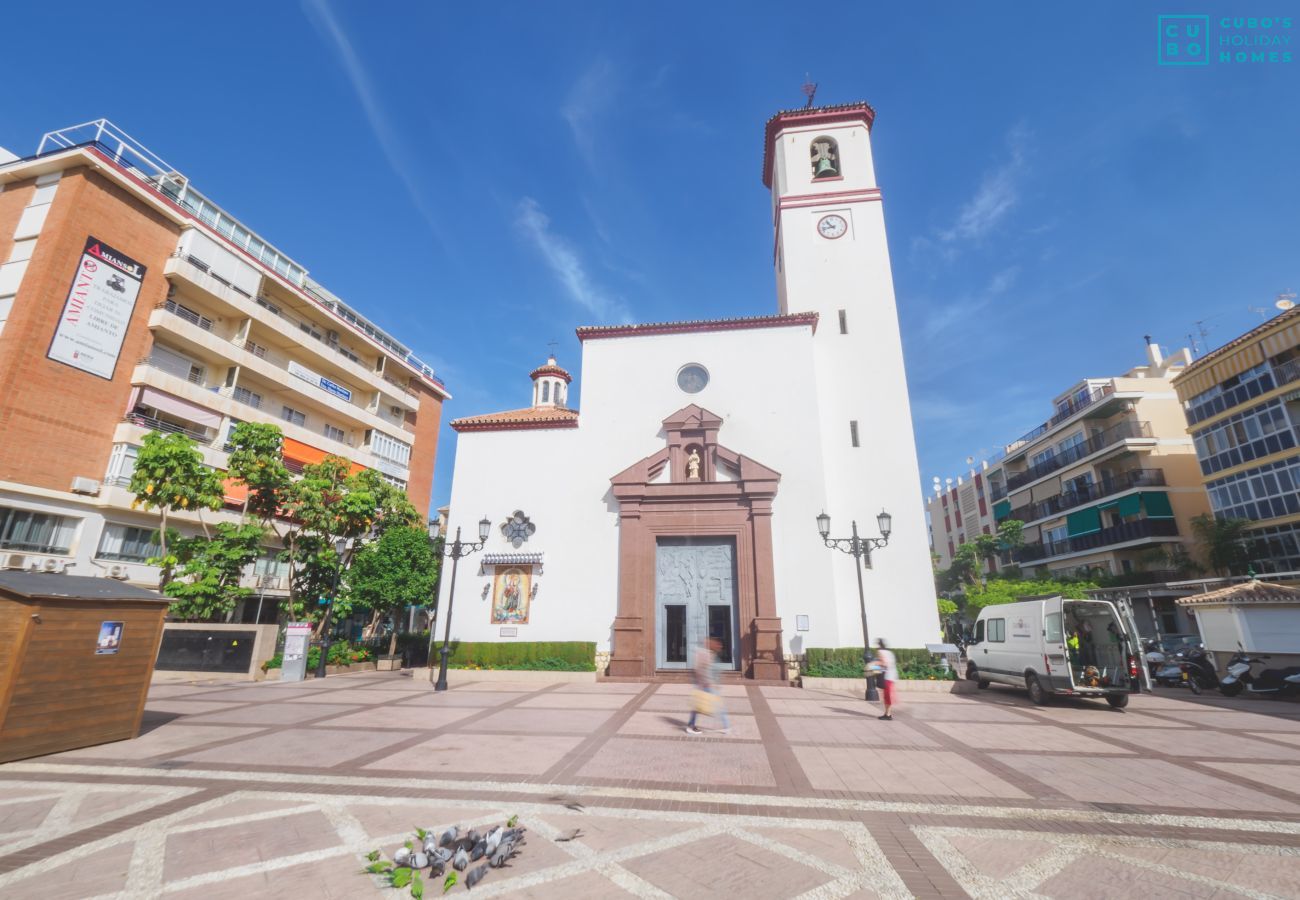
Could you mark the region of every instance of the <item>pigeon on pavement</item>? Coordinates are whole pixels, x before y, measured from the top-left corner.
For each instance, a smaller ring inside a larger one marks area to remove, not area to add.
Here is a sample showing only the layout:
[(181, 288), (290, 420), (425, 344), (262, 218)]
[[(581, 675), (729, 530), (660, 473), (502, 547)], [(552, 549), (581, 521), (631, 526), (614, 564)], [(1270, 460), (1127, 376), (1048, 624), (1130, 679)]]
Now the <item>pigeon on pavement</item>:
[(459, 835), (459, 826), (453, 825), (442, 835), (439, 841), (440, 845), (445, 847), (450, 845), (458, 839)]
[(489, 866), (485, 864), (475, 869), (468, 874), (465, 881), (466, 888), (471, 889), (487, 875)]
[(453, 858), (452, 863), (453, 867), (458, 871), (463, 871), (470, 863), (469, 854), (462, 848), (457, 850)]

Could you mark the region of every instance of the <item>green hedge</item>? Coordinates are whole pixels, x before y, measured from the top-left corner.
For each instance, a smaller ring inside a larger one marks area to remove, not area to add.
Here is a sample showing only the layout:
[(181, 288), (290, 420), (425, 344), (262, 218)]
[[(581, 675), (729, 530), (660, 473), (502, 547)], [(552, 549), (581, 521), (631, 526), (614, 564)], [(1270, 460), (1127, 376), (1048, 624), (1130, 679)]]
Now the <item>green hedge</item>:
[[(801, 673), (812, 677), (864, 677), (863, 664), (863, 648), (846, 647), (848, 648), (806, 648)], [(931, 654), (926, 649), (892, 648), (901, 674), (912, 666), (928, 666), (932, 664)]]
[[(347, 642), (338, 642), (331, 644), (327, 660), (327, 665), (349, 666), (355, 663), (368, 662), (374, 660), (374, 653), (368, 648), (351, 645)], [(312, 671), (318, 667), (320, 650), (319, 646), (313, 645), (308, 649), (307, 664), (307, 670)], [(264, 671), (281, 668), (283, 664), (282, 653), (278, 653), (261, 666)]]
[(595, 671), (595, 642), (452, 642), (448, 667), (463, 669), (545, 670), (558, 671)]

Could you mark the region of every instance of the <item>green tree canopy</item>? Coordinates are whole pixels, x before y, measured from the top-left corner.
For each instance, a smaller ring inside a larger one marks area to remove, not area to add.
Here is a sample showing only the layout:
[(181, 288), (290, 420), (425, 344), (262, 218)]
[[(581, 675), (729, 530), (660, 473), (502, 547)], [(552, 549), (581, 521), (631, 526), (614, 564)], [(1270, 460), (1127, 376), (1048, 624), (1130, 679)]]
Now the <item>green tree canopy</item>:
[[(351, 608), (369, 608), (372, 612), (372, 627), (377, 626), (384, 616), (397, 616), (408, 606), (431, 605), (441, 557), (436, 555), (426, 532), (419, 528), (403, 526), (386, 529), (377, 541), (369, 543), (356, 553), (347, 572), (344, 598)], [(397, 628), (394, 629), (388, 655), (395, 653)]]
[(1201, 514), (1190, 521), (1207, 566), (1218, 575), (1243, 574), (1249, 565), (1249, 551), (1247, 545), (1247, 532), (1253, 523), (1247, 519), (1234, 518), (1220, 519), (1208, 514)]
[(182, 434), (152, 431), (145, 435), (138, 453), (129, 488), (134, 495), (133, 507), (140, 506), (147, 510), (157, 509), (160, 514), (159, 542), (160, 588), (166, 587), (178, 559), (168, 549), (169, 539), (176, 533), (168, 528), (168, 514), (179, 509), (200, 512), (200, 522), (207, 534), (201, 515), (203, 509), (215, 510), (221, 507), (223, 499), (223, 481), (220, 473), (206, 465), (195, 441)]
[(190, 621), (210, 621), (227, 616), (240, 600), (252, 595), (253, 590), (240, 586), (239, 582), (245, 568), (260, 554), (264, 528), (255, 522), (238, 524), (222, 522), (216, 524), (210, 536), (197, 536), (175, 540), (174, 555), (181, 568), (178, 576), (166, 584), (163, 592), (175, 600), (170, 608), (171, 614)]
[(282, 452), (283, 436), (280, 428), (272, 424), (242, 422), (233, 429), (229, 442), (231, 447), (228, 464), (228, 474), (235, 482), (248, 490), (244, 508), (246, 514), (253, 516), (266, 523), (272, 523), (279, 512), (293, 478), (283, 461)]
[(972, 588), (966, 592), (966, 608), (968, 615), (973, 615), (986, 606), (997, 605), (1013, 602), (1024, 596), (1056, 594), (1073, 599), (1086, 599), (1085, 590), (1097, 588), (1098, 584), (1088, 581), (1061, 581), (1053, 579), (1021, 580), (999, 579), (989, 579), (982, 588)]

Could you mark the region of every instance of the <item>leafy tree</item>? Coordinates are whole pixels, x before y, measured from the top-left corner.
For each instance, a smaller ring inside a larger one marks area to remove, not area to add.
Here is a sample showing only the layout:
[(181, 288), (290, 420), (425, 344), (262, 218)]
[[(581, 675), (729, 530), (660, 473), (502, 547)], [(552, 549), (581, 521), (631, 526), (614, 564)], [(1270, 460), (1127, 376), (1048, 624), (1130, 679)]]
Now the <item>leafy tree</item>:
[(1220, 519), (1208, 514), (1201, 514), (1190, 521), (1208, 567), (1218, 575), (1240, 574), (1249, 566), (1249, 551), (1247, 545), (1247, 532), (1253, 524), (1250, 520), (1237, 518)]
[(144, 436), (128, 489), (135, 495), (132, 507), (142, 506), (146, 510), (158, 509), (161, 518), (159, 531), (160, 551), (157, 561), (161, 568), (159, 587), (165, 588), (179, 559), (168, 551), (169, 538), (174, 540), (176, 532), (168, 527), (168, 513), (178, 510), (197, 511), (206, 536), (208, 532), (201, 515), (202, 509), (216, 510), (222, 505), (223, 487), (221, 474), (206, 465), (195, 441), (182, 434), (152, 431)]
[(283, 436), (280, 428), (272, 424), (244, 422), (237, 425), (231, 434), (228, 473), (233, 481), (248, 490), (244, 505), (244, 513), (272, 526), (292, 482), (292, 477), (283, 460), (282, 453)]
[[(435, 555), (427, 534), (423, 529), (404, 526), (387, 528), (377, 540), (366, 545), (354, 555), (346, 576), (347, 591), (344, 596), (351, 608), (369, 608), (373, 618), (366, 631), (373, 633), (385, 616), (397, 616), (408, 606), (425, 605), (431, 601), (441, 558)], [(392, 633), (388, 655), (393, 655), (396, 649), (397, 627)]]
[(222, 523), (215, 524), (212, 535), (183, 538), (175, 542), (173, 551), (181, 570), (178, 577), (166, 584), (164, 592), (175, 600), (170, 608), (172, 614), (187, 620), (210, 620), (227, 616), (239, 601), (252, 595), (253, 591), (238, 584), (244, 569), (259, 556), (265, 528), (255, 523)]
[(1095, 582), (1081, 580), (1065, 581), (1052, 579), (1022, 580), (991, 579), (980, 589), (968, 591), (966, 597), (966, 608), (968, 615), (973, 615), (986, 606), (997, 605), (1013, 602), (1022, 597), (1049, 594), (1056, 594), (1073, 599), (1085, 599), (1085, 591), (1099, 587)]
[(944, 618), (958, 614), (958, 606), (954, 601), (942, 598), (937, 599), (938, 612), (941, 618)]

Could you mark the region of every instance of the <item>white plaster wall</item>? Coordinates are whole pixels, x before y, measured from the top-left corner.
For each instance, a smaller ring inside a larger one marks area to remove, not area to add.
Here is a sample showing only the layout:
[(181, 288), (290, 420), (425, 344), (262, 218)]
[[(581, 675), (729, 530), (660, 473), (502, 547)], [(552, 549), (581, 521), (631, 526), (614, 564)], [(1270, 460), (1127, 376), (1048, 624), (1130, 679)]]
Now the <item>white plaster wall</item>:
[[(783, 248), (786, 290), (790, 312), (816, 310), (822, 321), (814, 339), (823, 453), (834, 535), (847, 535), (851, 518), (857, 518), (861, 534), (877, 535), (875, 517), (883, 507), (894, 516), (890, 545), (873, 555), (874, 570), (864, 574), (871, 638), (883, 637), (899, 647), (917, 647), (939, 639), (939, 630), (914, 435), (881, 201), (849, 202), (828, 195), (825, 203), (780, 211), (780, 241)], [(837, 138), (845, 180), (813, 183), (806, 157), (811, 132), (785, 133), (779, 139), (778, 163), (783, 176), (778, 183), (792, 197), (875, 187), (869, 138), (863, 125), (843, 124), (816, 130)], [(817, 234), (817, 221), (833, 211), (849, 221), (848, 233), (831, 241)], [(856, 580), (850, 567), (836, 569), (835, 591), (838, 597), (856, 596)], [(860, 619), (853, 603), (839, 603), (841, 632), (860, 631)], [(849, 421), (858, 421), (860, 447), (851, 447)], [(848, 334), (839, 333), (838, 310), (847, 310)]]

